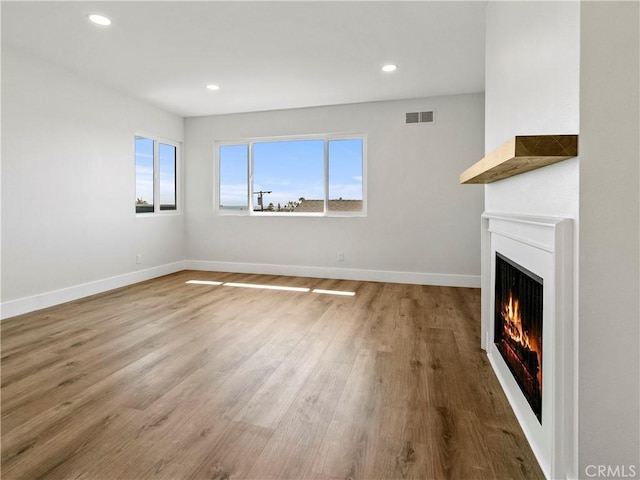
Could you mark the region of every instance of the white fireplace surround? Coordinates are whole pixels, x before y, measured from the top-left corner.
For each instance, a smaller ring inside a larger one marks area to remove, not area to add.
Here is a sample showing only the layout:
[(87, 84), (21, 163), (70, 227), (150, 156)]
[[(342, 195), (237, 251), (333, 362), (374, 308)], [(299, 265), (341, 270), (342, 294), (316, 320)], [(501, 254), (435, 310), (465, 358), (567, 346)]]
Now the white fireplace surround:
[[(576, 459), (574, 431), (576, 410), (574, 406), (574, 336), (573, 313), (572, 220), (564, 218), (527, 216), (485, 212), (482, 216), (482, 345), (545, 475), (549, 478), (564, 479), (573, 472)], [(543, 334), (542, 373), (542, 423), (537, 419), (494, 343), (495, 275), (495, 262), (496, 252), (501, 253), (543, 279)]]

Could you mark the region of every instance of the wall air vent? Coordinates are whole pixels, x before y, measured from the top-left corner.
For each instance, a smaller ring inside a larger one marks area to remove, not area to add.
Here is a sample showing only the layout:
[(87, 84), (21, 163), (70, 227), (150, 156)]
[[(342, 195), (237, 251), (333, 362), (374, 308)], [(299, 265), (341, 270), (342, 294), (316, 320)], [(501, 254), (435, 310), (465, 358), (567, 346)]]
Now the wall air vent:
[(429, 123), (434, 123), (434, 111), (425, 111), (423, 112), (416, 112), (406, 113), (406, 124)]
[(419, 123), (420, 116), (419, 112), (414, 112), (412, 113), (406, 113), (406, 123), (408, 124)]
[(423, 123), (432, 123), (434, 120), (434, 112), (432, 111), (428, 111), (424, 112), (420, 112), (420, 122)]

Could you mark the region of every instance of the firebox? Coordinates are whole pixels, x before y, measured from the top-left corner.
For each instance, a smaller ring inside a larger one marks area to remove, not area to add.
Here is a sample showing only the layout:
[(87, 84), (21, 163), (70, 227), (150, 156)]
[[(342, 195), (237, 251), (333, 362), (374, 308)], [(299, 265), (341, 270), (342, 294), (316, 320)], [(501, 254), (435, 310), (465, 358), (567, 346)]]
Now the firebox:
[(495, 276), (495, 316), (494, 343), (539, 422), (542, 423), (542, 369), (543, 287), (543, 279), (496, 251)]

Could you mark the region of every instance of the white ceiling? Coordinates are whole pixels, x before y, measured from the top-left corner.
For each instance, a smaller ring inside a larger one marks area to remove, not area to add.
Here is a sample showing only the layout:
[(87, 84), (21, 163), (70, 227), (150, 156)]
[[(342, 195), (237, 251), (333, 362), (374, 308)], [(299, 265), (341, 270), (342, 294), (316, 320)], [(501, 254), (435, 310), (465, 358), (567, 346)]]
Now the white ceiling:
[[(47, 59), (87, 78), (185, 117), (195, 116), (479, 92), (484, 90), (485, 1), (350, 2), (157, 2), (14, 2), (2, 1), (2, 43)], [(90, 13), (100, 13), (112, 19), (111, 27), (96, 27), (85, 18)], [(381, 66), (387, 63), (396, 63), (399, 69), (392, 74), (381, 72)], [(217, 83), (221, 89), (215, 93), (204, 88), (207, 83)]]

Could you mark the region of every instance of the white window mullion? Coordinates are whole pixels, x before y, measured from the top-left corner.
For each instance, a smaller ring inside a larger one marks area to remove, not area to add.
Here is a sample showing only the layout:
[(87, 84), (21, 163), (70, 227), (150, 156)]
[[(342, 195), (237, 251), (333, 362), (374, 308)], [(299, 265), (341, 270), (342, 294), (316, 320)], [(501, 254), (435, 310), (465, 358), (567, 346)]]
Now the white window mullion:
[(249, 215), (253, 214), (254, 210), (253, 196), (254, 186), (253, 163), (253, 142), (250, 142), (247, 149), (248, 155), (248, 192), (247, 190), (248, 198), (248, 203)]
[(153, 183), (154, 212), (160, 212), (160, 176), (159, 171), (160, 167), (159, 160), (159, 144), (157, 140), (154, 140), (153, 151), (153, 162), (154, 166)]
[(329, 194), (329, 143), (328, 139), (324, 139), (324, 207), (323, 214), (326, 216), (329, 210), (328, 200)]

